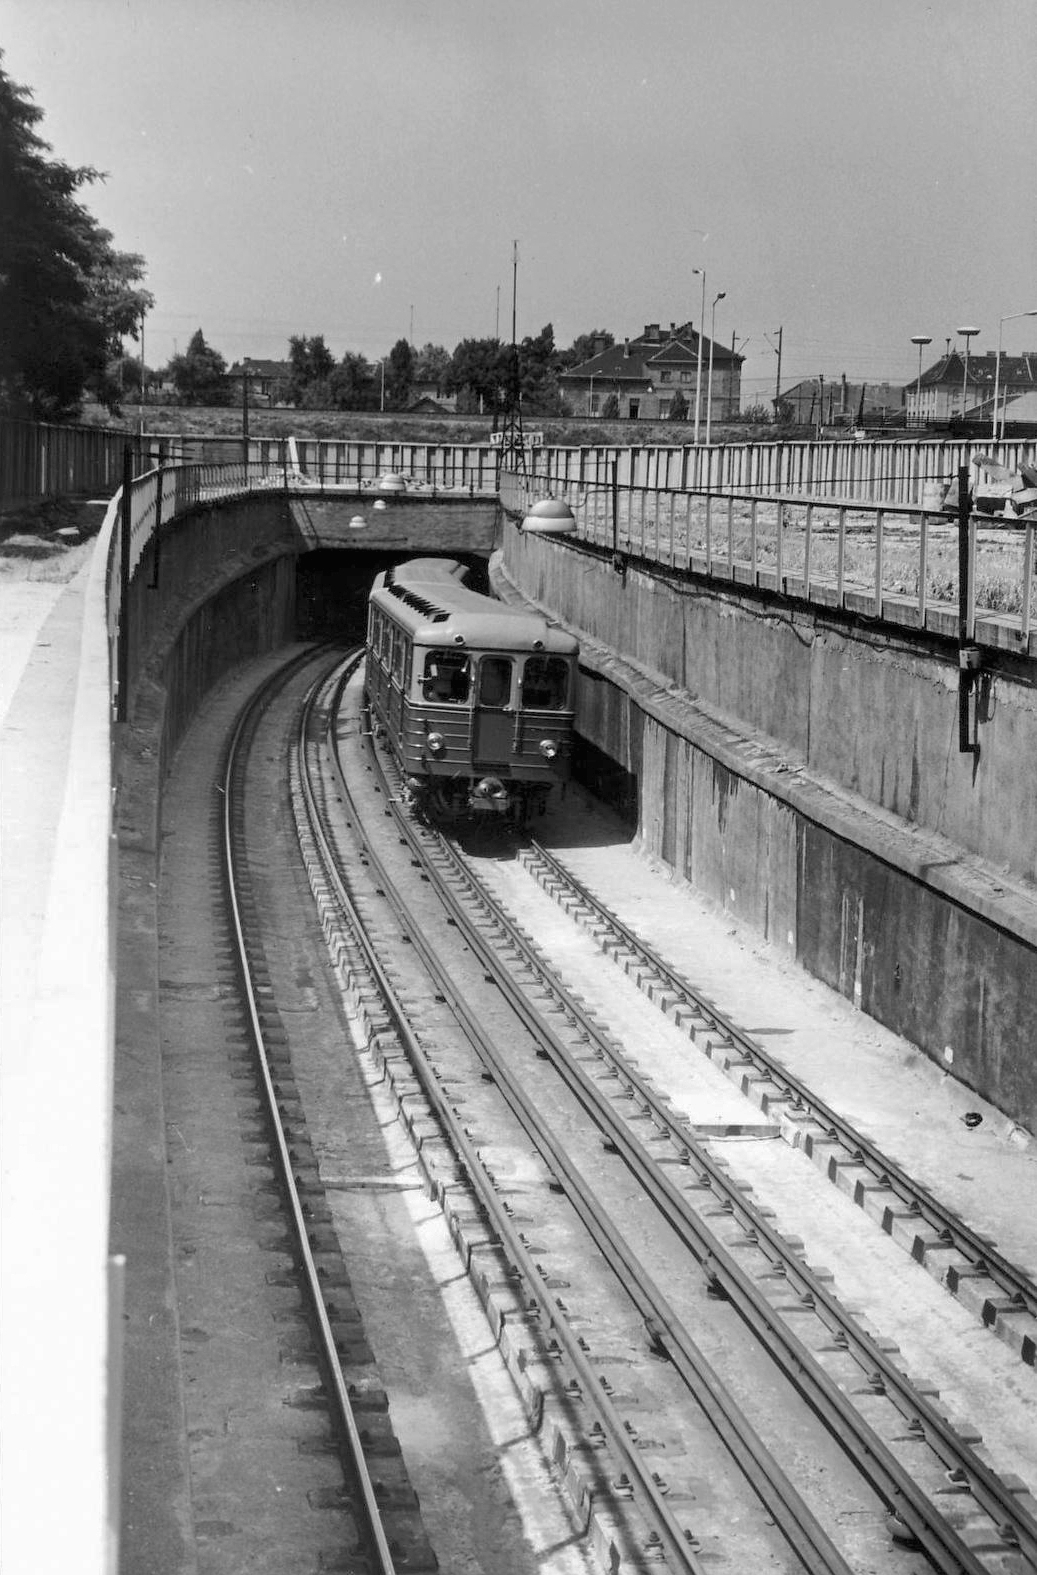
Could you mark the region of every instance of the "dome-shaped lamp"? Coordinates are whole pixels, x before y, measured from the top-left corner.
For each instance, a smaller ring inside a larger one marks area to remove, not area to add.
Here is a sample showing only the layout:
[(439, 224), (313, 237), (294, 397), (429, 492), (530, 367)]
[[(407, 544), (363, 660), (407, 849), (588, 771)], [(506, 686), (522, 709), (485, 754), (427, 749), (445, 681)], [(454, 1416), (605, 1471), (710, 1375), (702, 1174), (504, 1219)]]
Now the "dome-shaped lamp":
[(386, 473), (379, 479), (378, 489), (383, 492), (405, 492), (407, 488), (406, 480), (402, 475), (395, 473)]
[(365, 519), (362, 515), (354, 515), (349, 522), (349, 528), (354, 530), (366, 528), (367, 523)]
[(576, 522), (572, 509), (562, 500), (550, 497), (539, 501), (532, 506), (522, 522), (522, 528), (524, 532), (552, 535), (560, 535), (571, 534), (576, 528)]
[(383, 512), (387, 509), (387, 505), (384, 499), (378, 498), (373, 505), (373, 510), (377, 512)]

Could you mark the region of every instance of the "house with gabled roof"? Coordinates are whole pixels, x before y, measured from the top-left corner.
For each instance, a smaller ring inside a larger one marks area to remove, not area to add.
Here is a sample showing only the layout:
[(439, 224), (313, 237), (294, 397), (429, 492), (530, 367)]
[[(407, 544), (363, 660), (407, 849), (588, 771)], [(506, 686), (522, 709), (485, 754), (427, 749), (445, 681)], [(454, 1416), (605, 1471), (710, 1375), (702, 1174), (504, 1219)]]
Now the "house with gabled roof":
[(685, 399), (689, 421), (694, 421), (697, 389), (703, 423), (710, 403), (710, 359), (712, 350), (712, 421), (718, 422), (737, 414), (740, 407), (742, 356), (696, 332), (690, 321), (682, 325), (670, 323), (668, 332), (657, 323), (647, 324), (639, 336), (608, 347), (601, 338), (591, 358), (559, 375), (559, 385), (574, 415), (600, 417), (611, 396), (615, 396), (621, 419), (668, 419), (679, 392)]
[(235, 363), (229, 370), (228, 377), (239, 380), (247, 376), (250, 402), (257, 406), (276, 406), (291, 404), (290, 389), (291, 385), (292, 367), (290, 362), (245, 357), (242, 362)]
[(820, 376), (803, 380), (781, 391), (780, 403), (787, 419), (798, 425), (849, 427), (858, 423), (894, 426), (903, 424), (904, 391), (901, 385), (888, 382), (860, 383), (850, 382), (843, 376), (828, 378)]
[(1037, 350), (1015, 355), (1001, 354), (999, 368), (997, 354), (990, 350), (969, 355), (967, 365), (964, 356), (948, 347), (946, 354), (904, 388), (908, 425), (942, 424), (955, 419), (986, 421), (992, 420), (995, 385), (997, 390), (999, 417), (1009, 405), (1026, 395), (1037, 392)]

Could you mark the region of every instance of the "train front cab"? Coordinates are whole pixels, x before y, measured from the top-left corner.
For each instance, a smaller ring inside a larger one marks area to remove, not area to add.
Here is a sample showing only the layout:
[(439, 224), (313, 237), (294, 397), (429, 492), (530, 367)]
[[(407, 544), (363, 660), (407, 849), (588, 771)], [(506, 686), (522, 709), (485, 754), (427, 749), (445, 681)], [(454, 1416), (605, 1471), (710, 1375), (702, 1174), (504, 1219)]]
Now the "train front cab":
[(414, 773), (414, 786), (428, 779), (441, 808), (507, 813), (524, 819), (531, 809), (543, 811), (550, 787), (568, 779), (570, 765), (574, 658), (544, 651), (494, 651), (416, 643), (413, 649), (413, 672), (408, 699), (404, 755)]
[(525, 815), (531, 808), (543, 809), (549, 788), (568, 779), (570, 764), (576, 655), (533, 650), (489, 651), (437, 641), (435, 630), (413, 637), (382, 609), (371, 608), (367, 665), (367, 690), (374, 715), (386, 731), (391, 746), (416, 797), (429, 792), (440, 810), (487, 810)]

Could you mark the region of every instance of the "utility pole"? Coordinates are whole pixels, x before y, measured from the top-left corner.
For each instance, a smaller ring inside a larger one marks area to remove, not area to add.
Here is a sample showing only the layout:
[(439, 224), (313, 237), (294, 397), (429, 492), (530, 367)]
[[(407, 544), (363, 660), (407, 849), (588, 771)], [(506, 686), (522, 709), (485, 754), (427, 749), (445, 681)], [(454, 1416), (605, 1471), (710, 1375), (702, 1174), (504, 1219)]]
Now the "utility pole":
[(783, 327), (779, 327), (777, 331), (778, 344), (776, 353), (777, 355), (777, 367), (775, 401), (775, 413), (777, 416), (777, 408), (780, 401), (781, 393), (781, 367), (782, 357)]
[(242, 384), (242, 426), (243, 460), (245, 468), (245, 476), (247, 485), (249, 454), (249, 410), (248, 387), (249, 376), (243, 359)]
[(142, 308), (141, 315), (141, 327), (140, 332), (141, 352), (140, 405), (140, 435), (144, 435), (145, 421), (144, 414), (145, 392), (145, 312)]

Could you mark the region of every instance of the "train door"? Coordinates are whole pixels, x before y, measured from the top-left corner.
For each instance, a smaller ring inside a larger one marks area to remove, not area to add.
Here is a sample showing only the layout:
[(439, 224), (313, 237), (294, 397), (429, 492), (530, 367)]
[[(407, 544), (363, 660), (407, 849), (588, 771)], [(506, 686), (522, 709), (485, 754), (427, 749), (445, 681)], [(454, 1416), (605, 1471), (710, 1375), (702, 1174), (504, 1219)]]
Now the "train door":
[(472, 734), (472, 761), (474, 769), (508, 764), (512, 754), (515, 724), (515, 709), (512, 697), (514, 672), (514, 663), (511, 657), (494, 655), (481, 657), (479, 661)]

